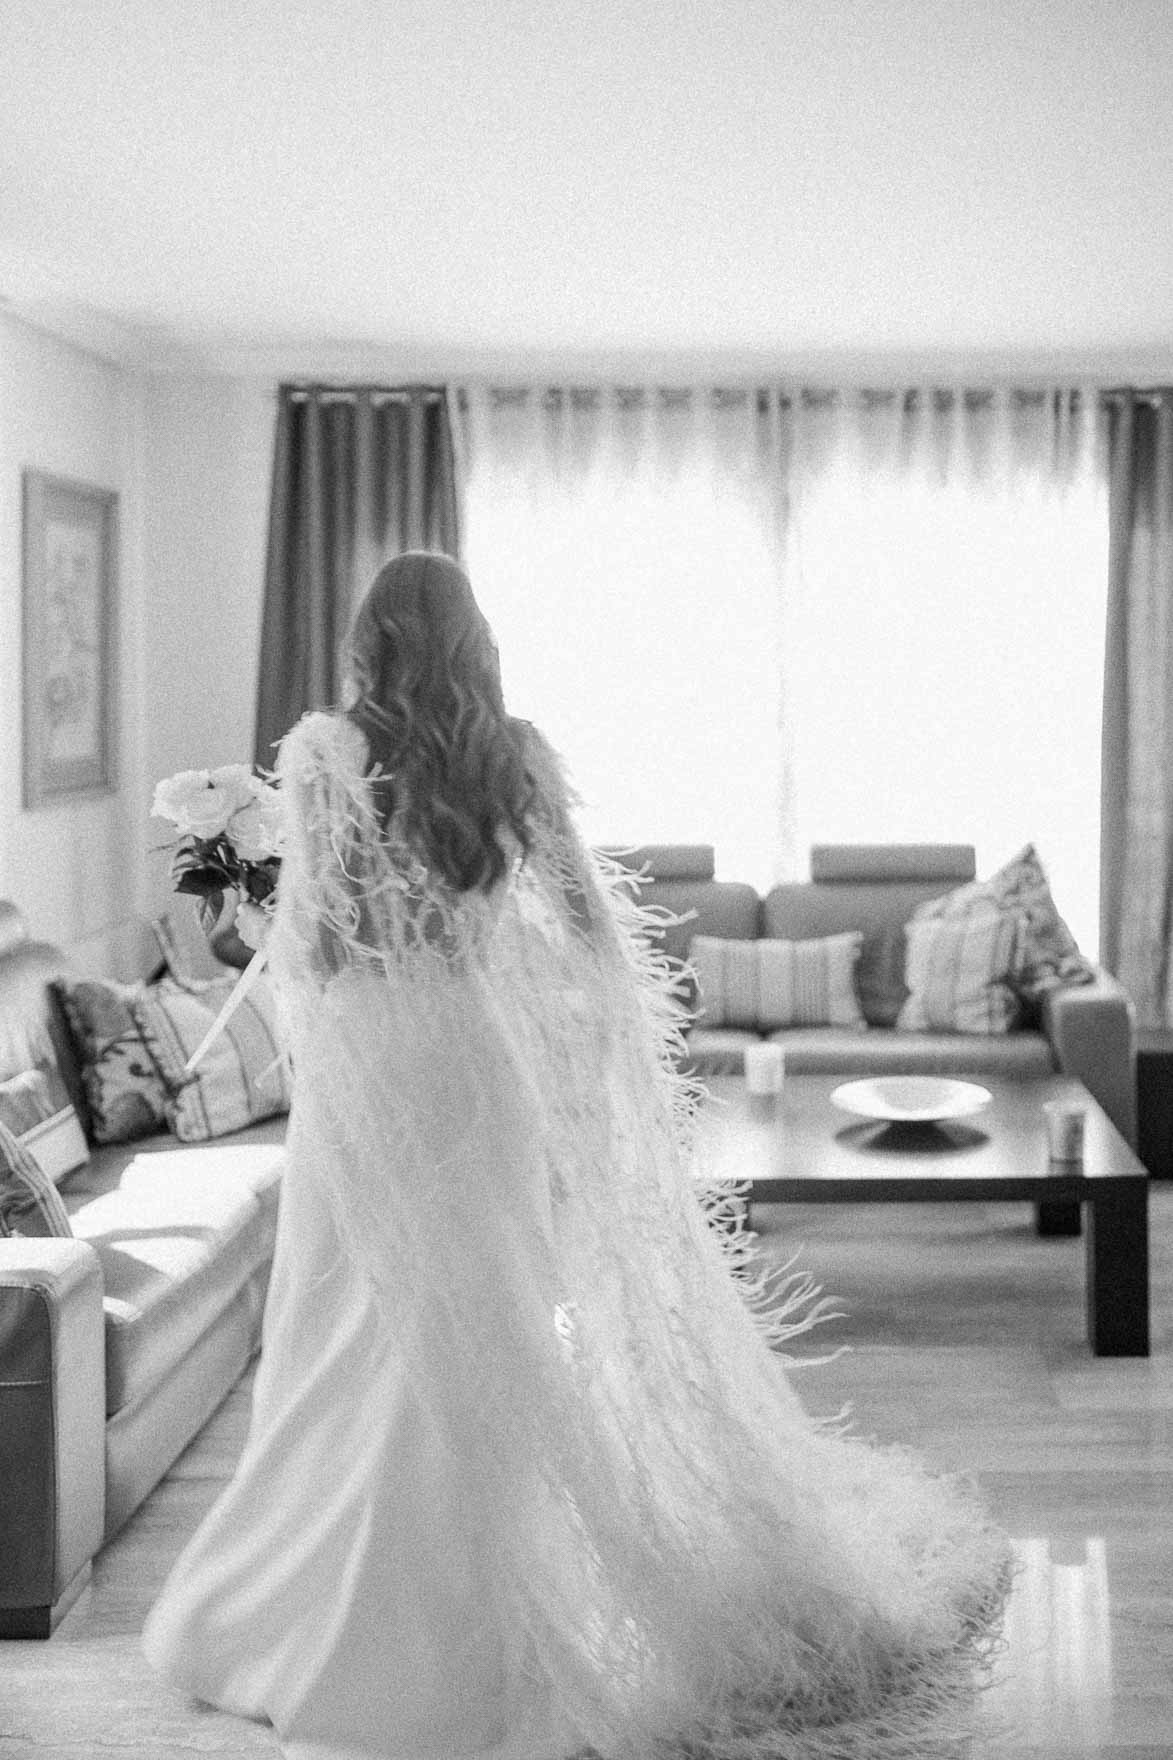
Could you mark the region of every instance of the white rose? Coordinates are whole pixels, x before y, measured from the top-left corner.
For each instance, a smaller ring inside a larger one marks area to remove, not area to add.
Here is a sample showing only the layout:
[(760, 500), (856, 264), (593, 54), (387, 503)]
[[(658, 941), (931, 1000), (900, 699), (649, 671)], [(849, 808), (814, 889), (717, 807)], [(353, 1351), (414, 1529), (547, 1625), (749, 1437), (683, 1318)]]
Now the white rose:
[(226, 834), (238, 854), (244, 861), (259, 862), (281, 854), (280, 799), (277, 791), (261, 784), (248, 804), (234, 812), (227, 823)]
[(211, 785), (231, 799), (233, 812), (250, 804), (264, 785), (253, 773), (249, 766), (242, 764), (233, 764), (213, 768), (209, 773)]
[(153, 809), (156, 814), (172, 819), (181, 834), (189, 834), (201, 839), (213, 838), (223, 832), (233, 814), (256, 798), (251, 773), (246, 765), (229, 765), (210, 771), (183, 771), (157, 787)]
[(152, 815), (170, 819), (182, 830), (187, 829), (187, 812), (189, 800), (208, 789), (210, 779), (208, 770), (185, 770), (157, 783), (151, 810)]

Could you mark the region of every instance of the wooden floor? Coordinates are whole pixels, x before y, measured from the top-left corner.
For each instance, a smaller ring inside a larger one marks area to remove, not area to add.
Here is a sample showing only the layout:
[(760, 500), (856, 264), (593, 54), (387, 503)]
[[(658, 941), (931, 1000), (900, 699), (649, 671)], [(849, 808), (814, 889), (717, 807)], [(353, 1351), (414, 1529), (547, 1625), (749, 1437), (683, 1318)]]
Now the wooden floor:
[[(1015, 1544), (1021, 1566), (1009, 1611), (998, 1683), (988, 1696), (989, 1713), (1013, 1731), (975, 1743), (970, 1760), (1066, 1760), (1095, 1755), (1141, 1760), (1173, 1757), (1173, 1184), (1153, 1186), (1153, 1355), (1147, 1360), (1094, 1360), (1084, 1342), (1082, 1242), (1034, 1237), (1026, 1206), (762, 1207), (754, 1217), (766, 1251), (780, 1257), (804, 1243), (803, 1259), (848, 1309), (848, 1317), (823, 1328), (823, 1344), (852, 1346), (834, 1362), (797, 1371), (799, 1389), (810, 1410), (831, 1412), (850, 1400), (859, 1432), (917, 1445), (942, 1467), (976, 1473)], [(165, 1759), (197, 1753), (228, 1759), (279, 1752), (273, 1733), (194, 1705), (155, 1681), (137, 1649), (141, 1622), (174, 1556), (231, 1470), (247, 1423), (248, 1384), (236, 1391), (96, 1566), (94, 1585), (49, 1644), (0, 1644), (0, 1760)]]

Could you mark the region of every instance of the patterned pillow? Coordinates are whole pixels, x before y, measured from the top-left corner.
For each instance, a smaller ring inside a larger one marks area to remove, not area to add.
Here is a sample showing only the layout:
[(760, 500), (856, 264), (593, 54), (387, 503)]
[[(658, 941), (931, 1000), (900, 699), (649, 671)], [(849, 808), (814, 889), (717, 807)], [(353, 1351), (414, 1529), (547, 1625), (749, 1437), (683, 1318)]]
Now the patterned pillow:
[(701, 1010), (698, 1019), (702, 1026), (731, 1026), (767, 1031), (789, 1026), (830, 1025), (866, 1030), (855, 989), (854, 972), (863, 938), (861, 932), (853, 931), (829, 937), (797, 941), (764, 938), (744, 940), (694, 936), (689, 956), (697, 975)]
[(90, 1136), (99, 1144), (125, 1142), (166, 1129), (168, 1092), (160, 1069), (130, 1004), (146, 987), (101, 980), (58, 978), (53, 987), (61, 1003), (77, 1051), (90, 1118)]
[(906, 925), (905, 979), (909, 992), (895, 1024), (898, 1030), (930, 1030), (992, 1035), (1007, 1032), (1017, 1024), (1021, 1007), (1014, 987), (1020, 966), (1022, 928), (1020, 918), (987, 908), (983, 914), (968, 914), (956, 920), (915, 918)]
[(89, 1159), (89, 1148), (76, 1110), (69, 1099), (63, 1078), (54, 1061), (25, 1071), (0, 1084), (0, 1121), (35, 1159), (42, 1172), (55, 1184)]
[(992, 909), (1020, 917), (1023, 922), (1021, 965), (1014, 982), (1022, 997), (1034, 1002), (1048, 989), (1091, 982), (1096, 976), (1095, 968), (1081, 953), (1068, 927), (1057, 911), (1041, 861), (1033, 844), (1027, 845), (986, 881), (972, 882), (920, 906), (914, 913), (914, 919), (938, 918), (955, 919)]
[(42, 1170), (34, 1157), (7, 1126), (0, 1121), (0, 1236), (71, 1237), (73, 1232), (63, 1203), (52, 1181)]
[(289, 1088), (278, 1037), (274, 999), (263, 976), (239, 1005), (223, 1031), (193, 1072), (185, 1070), (186, 1059), (196, 1050), (235, 985), (237, 974), (191, 991), (166, 983), (145, 988), (129, 1002), (138, 1028), (165, 1085), (167, 1122), (177, 1137), (188, 1142), (204, 1141), (242, 1129), (257, 1120), (289, 1110)]

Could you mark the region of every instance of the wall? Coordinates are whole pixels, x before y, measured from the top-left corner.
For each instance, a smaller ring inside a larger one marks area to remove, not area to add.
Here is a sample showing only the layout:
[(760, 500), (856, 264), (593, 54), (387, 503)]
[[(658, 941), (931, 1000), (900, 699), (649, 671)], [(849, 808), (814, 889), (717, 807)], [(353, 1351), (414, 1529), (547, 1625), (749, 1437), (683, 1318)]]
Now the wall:
[[(140, 454), (142, 442), (142, 376), (0, 312), (0, 895), (17, 901), (35, 934), (59, 943), (117, 945), (134, 935), (134, 906), (142, 878), (145, 817), (142, 811), (142, 607)], [(28, 811), (22, 807), (21, 667), (22, 471), (31, 466), (118, 491), (120, 528), (118, 701), (120, 710), (116, 791)]]
[[(269, 383), (210, 375), (186, 377), (137, 371), (5, 314), (0, 314), (0, 896), (17, 900), (34, 934), (69, 947), (86, 967), (130, 974), (143, 960), (142, 919), (172, 903), (162, 825), (148, 816), (154, 782), (177, 769), (251, 759), (275, 392)], [(119, 492), (119, 760), (116, 792), (28, 812), (21, 805), (21, 624), (22, 470), (37, 467)]]
[[(144, 560), (150, 588), (143, 608), (147, 661), (143, 690), (144, 764), (148, 795), (157, 779), (183, 769), (251, 761), (275, 402), (275, 388), (257, 380), (155, 375), (144, 386), (144, 429), (146, 434)], [(164, 908), (170, 895), (164, 856), (148, 859), (143, 901), (149, 909)], [(152, 841), (157, 846), (166, 830), (156, 821)]]

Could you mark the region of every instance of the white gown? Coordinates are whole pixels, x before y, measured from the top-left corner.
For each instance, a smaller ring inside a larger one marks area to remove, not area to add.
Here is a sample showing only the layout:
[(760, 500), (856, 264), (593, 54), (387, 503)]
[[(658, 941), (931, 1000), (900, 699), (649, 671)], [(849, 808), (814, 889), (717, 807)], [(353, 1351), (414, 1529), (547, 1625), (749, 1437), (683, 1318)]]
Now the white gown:
[(817, 1314), (803, 1279), (753, 1286), (751, 1240), (712, 1224), (729, 1190), (701, 1189), (689, 1156), (693, 1092), (672, 1070), (675, 1011), (632, 902), (571, 834), (557, 763), (536, 734), (531, 748), (544, 802), (534, 848), (490, 895), (444, 894), (396, 841), (380, 837), (364, 775), (365, 741), (344, 718), (313, 714), (286, 736), (279, 760), (288, 836), (271, 952), (293, 1062), (294, 1092), (279, 1230), (249, 1437), (235, 1477), (177, 1563), (144, 1630), (147, 1656), (172, 1682), (226, 1710), (272, 1721), (290, 1760), (559, 1760), (592, 1748), (604, 1760), (893, 1760), (937, 1754), (966, 1731), (1006, 1581), (1008, 1548), (969, 1487), (807, 1417), (787, 1381), (781, 1345)]

